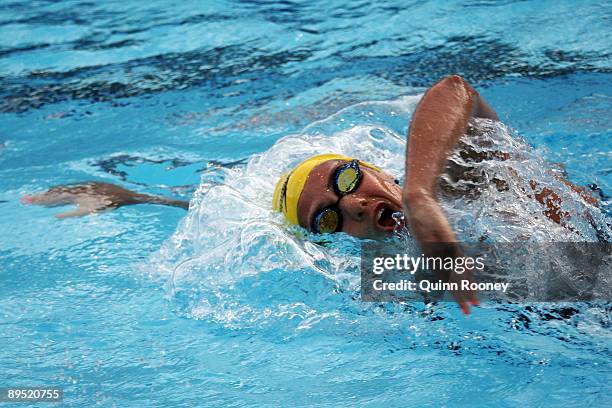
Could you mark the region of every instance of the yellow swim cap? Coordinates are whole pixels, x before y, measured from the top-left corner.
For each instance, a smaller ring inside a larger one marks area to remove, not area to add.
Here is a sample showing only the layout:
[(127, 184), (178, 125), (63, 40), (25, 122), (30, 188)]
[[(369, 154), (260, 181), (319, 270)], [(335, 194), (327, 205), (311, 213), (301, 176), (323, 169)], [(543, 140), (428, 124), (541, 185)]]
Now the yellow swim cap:
[[(321, 154), (313, 156), (303, 161), (292, 170), (283, 174), (278, 181), (273, 194), (273, 209), (277, 211), (281, 211), (289, 222), (293, 224), (299, 224), (297, 209), (300, 196), (308, 178), (313, 169), (324, 162), (331, 160), (343, 160), (350, 161), (354, 159), (338, 154), (329, 153), (327, 154)], [(379, 169), (369, 164), (360, 161), (359, 163), (380, 172)]]

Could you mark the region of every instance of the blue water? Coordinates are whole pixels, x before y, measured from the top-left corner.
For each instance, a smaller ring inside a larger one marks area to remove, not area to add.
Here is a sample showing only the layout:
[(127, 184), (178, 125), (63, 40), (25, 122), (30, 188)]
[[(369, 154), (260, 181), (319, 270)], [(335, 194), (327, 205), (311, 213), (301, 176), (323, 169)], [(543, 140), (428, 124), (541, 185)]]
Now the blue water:
[[(457, 72), (477, 87), (511, 128), (502, 131), (520, 138), (531, 159), (519, 168), (535, 178), (547, 163), (562, 163), (573, 183), (596, 185), (612, 195), (612, 118), (611, 4), (597, 1), (360, 2), (320, 1), (125, 1), (5, 1), (0, 4), (0, 380), (0, 386), (53, 385), (65, 387), (65, 406), (365, 406), (606, 407), (612, 405), (611, 322), (609, 304), (531, 305), (485, 303), (465, 319), (452, 304), (369, 305), (359, 302), (355, 242), (339, 240), (322, 249), (286, 231), (268, 205), (274, 179), (290, 156), (328, 145), (355, 154), (401, 174), (404, 137), (413, 108), (424, 90), (442, 76)], [(23, 206), (20, 197), (59, 184), (85, 180), (109, 181), (142, 192), (194, 199), (190, 211), (144, 204), (90, 217), (59, 221), (52, 216), (62, 210)], [(455, 218), (506, 236), (509, 232), (492, 224), (492, 214), (465, 213), (447, 202)], [(520, 232), (562, 239), (564, 232), (525, 221)], [(592, 238), (591, 228), (577, 217), (577, 228)], [(502, 205), (521, 204), (520, 197), (509, 196)]]

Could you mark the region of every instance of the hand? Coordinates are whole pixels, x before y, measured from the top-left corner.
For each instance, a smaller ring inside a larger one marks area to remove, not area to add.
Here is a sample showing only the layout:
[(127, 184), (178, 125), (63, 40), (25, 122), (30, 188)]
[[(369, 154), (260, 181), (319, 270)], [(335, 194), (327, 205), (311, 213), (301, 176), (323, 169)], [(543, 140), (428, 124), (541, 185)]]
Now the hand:
[[(446, 216), (433, 194), (421, 191), (412, 192), (408, 191), (403, 193), (403, 202), (404, 210), (408, 217), (411, 232), (421, 247), (425, 256), (430, 257), (438, 257), (442, 259), (449, 257), (455, 259), (463, 256), (463, 250), (457, 241)], [(465, 314), (469, 314), (470, 310), (469, 303), (476, 307), (478, 303), (475, 291), (470, 291), (457, 290), (452, 292), (453, 296)], [(438, 277), (445, 282), (456, 282), (459, 288), (462, 280), (472, 281), (472, 275), (470, 270), (460, 274), (443, 270), (435, 270)]]

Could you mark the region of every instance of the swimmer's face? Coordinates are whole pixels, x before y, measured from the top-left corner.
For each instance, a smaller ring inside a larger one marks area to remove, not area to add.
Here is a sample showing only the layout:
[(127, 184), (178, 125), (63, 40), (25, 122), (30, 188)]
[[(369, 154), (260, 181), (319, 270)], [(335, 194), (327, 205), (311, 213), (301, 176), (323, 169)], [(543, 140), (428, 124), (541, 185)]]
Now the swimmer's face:
[(337, 204), (342, 216), (342, 226), (341, 231), (359, 238), (379, 239), (391, 234), (395, 228), (397, 222), (390, 216), (395, 212), (402, 211), (401, 198), (402, 192), (401, 188), (390, 174), (360, 165), (363, 176), (360, 183), (354, 192), (340, 197), (333, 188), (335, 171), (340, 166), (348, 162), (343, 160), (329, 160), (315, 167), (309, 175), (298, 201), (298, 218), (300, 225), (312, 231), (313, 220), (321, 210)]

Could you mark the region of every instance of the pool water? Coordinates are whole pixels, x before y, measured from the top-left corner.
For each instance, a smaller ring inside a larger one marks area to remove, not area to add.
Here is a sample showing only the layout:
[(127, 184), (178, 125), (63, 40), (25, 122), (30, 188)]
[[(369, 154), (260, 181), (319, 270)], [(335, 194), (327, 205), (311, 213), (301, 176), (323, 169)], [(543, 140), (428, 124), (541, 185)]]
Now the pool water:
[[(465, 406), (525, 407), (611, 406), (611, 320), (609, 303), (551, 305), (486, 303), (464, 318), (453, 304), (366, 304), (359, 301), (358, 241), (338, 236), (322, 247), (285, 228), (268, 204), (276, 176), (301, 157), (323, 147), (356, 155), (401, 176), (405, 135), (412, 112), (424, 89), (446, 74), (460, 73), (482, 93), (507, 124), (492, 131), (527, 161), (514, 163), (522, 172), (545, 183), (547, 168), (563, 166), (574, 184), (596, 184), (603, 193), (601, 210), (591, 209), (597, 227), (606, 230), (612, 187), (612, 64), (610, 59), (612, 4), (594, 1), (363, 2), (317, 1), (128, 1), (7, 1), (0, 4), (0, 335), (0, 386), (63, 386), (65, 406), (315, 406), (414, 407)], [(58, 221), (53, 215), (65, 209), (24, 206), (19, 198), (55, 185), (87, 180), (107, 181), (138, 191), (193, 200), (190, 211), (150, 205), (132, 206), (95, 216)], [(460, 202), (444, 202), (464, 238), (476, 237), (485, 229), (500, 240), (528, 233), (535, 240), (569, 241), (577, 237), (542, 220), (524, 222), (511, 231), (496, 223), (493, 201), (532, 216), (535, 208), (520, 206), (520, 195), (482, 197), (482, 212), (463, 208)], [(580, 239), (595, 240), (593, 225), (576, 216)], [(578, 206), (560, 185), (568, 206)]]

